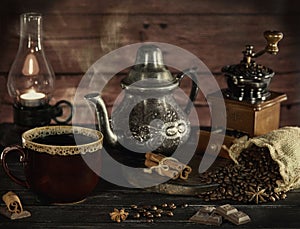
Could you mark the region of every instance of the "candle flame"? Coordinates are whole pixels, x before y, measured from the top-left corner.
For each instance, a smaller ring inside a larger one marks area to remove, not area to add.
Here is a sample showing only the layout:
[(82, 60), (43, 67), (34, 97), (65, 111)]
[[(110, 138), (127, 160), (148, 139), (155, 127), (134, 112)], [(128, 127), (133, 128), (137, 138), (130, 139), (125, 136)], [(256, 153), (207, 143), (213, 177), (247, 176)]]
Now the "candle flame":
[(37, 75), (39, 72), (40, 71), (39, 66), (37, 59), (35, 55), (31, 53), (29, 53), (26, 57), (23, 67), (22, 72), (24, 75), (29, 76)]

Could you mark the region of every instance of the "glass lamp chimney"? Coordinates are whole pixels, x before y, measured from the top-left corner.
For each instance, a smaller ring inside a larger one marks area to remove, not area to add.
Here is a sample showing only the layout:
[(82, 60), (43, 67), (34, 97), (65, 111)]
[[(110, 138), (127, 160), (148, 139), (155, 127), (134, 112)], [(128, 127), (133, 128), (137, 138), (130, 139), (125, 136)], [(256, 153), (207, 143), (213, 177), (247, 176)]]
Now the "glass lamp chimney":
[(51, 67), (46, 58), (42, 44), (42, 15), (38, 13), (25, 13), (20, 16), (20, 38), (18, 51), (13, 63), (9, 72), (7, 86), (9, 94), (13, 99), (15, 104), (28, 107), (37, 107), (49, 103), (54, 89), (55, 76)]

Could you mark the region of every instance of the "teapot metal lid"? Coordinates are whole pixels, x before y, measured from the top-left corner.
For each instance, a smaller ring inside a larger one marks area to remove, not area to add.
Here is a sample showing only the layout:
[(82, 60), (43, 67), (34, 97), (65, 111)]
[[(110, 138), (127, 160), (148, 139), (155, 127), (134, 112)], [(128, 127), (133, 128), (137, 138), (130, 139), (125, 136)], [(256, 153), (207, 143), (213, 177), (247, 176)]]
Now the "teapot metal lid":
[(127, 77), (124, 78), (121, 82), (121, 86), (124, 88), (133, 88), (154, 89), (167, 88), (172, 89), (178, 86), (178, 78), (172, 75), (163, 62), (163, 57), (162, 52), (160, 48), (154, 45), (143, 45), (138, 49), (136, 58), (134, 66), (131, 69)]

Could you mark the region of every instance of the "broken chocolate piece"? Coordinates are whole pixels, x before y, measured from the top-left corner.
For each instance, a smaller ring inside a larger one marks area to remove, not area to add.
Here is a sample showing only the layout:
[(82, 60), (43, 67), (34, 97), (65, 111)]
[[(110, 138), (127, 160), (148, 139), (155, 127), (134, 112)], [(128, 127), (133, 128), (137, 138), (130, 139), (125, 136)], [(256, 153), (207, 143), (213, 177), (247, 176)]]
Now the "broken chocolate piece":
[(239, 225), (247, 223), (251, 221), (250, 217), (245, 213), (241, 211), (237, 211), (239, 212), (235, 212), (225, 217), (228, 220), (233, 223), (237, 225)]
[(223, 205), (216, 208), (216, 213), (220, 214), (220, 215), (225, 217), (226, 216), (233, 213), (238, 212), (238, 210), (234, 207), (229, 204), (225, 204), (227, 205)]
[(210, 215), (209, 213), (204, 213), (200, 210), (188, 220), (192, 221), (190, 222), (194, 222), (207, 225), (211, 225), (220, 226), (222, 223), (222, 217), (214, 213)]
[(239, 225), (247, 223), (251, 221), (250, 217), (248, 215), (241, 211), (239, 211), (234, 207), (229, 204), (225, 204), (227, 205), (223, 205), (216, 208), (215, 212), (219, 214), (224, 217), (224, 218), (237, 225)]
[(213, 206), (204, 206), (202, 207), (201, 207), (199, 211), (203, 213), (212, 213), (216, 208)]

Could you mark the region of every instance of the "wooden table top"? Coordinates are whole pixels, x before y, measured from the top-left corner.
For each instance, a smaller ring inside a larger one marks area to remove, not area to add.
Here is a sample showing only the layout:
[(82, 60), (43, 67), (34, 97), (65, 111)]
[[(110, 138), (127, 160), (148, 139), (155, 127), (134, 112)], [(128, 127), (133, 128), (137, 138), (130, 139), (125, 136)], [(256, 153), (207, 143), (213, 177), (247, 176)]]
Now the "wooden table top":
[[(1, 167), (0, 170), (0, 196), (9, 191), (13, 191), (20, 197), (24, 209), (30, 211), (32, 215), (31, 217), (17, 220), (12, 220), (0, 215), (0, 228), (125, 228), (197, 228), (211, 228), (214, 226), (206, 226), (190, 222), (189, 218), (198, 211), (202, 205), (215, 205), (217, 206), (228, 203), (249, 215), (252, 221), (247, 224), (236, 226), (226, 220), (219, 228), (232, 228), (236, 227), (245, 228), (300, 228), (300, 190), (295, 190), (287, 193), (287, 199), (258, 205), (246, 204), (223, 200), (206, 202), (196, 196), (187, 196), (169, 195), (158, 193), (154, 193), (141, 189), (131, 189), (113, 185), (103, 180), (100, 181), (97, 187), (91, 195), (83, 202), (71, 205), (56, 205), (46, 204), (38, 201), (37, 197), (31, 191), (16, 184), (10, 180)], [(115, 208), (122, 209), (120, 208), (130, 209), (130, 205), (135, 205), (144, 206), (155, 205), (159, 206), (164, 203), (174, 203), (178, 206), (174, 211), (174, 217), (164, 216), (156, 219), (151, 223), (145, 221), (145, 220), (129, 218), (125, 222), (118, 223), (111, 221), (109, 214)], [(15, 171), (21, 174), (23, 169), (15, 163), (10, 164)], [(3, 135), (3, 128), (0, 132), (0, 139), (9, 137)], [(186, 208), (179, 207), (184, 204), (189, 204)], [(5, 206), (3, 201), (0, 201), (0, 206)], [(6, 129), (8, 125), (4, 125)]]

